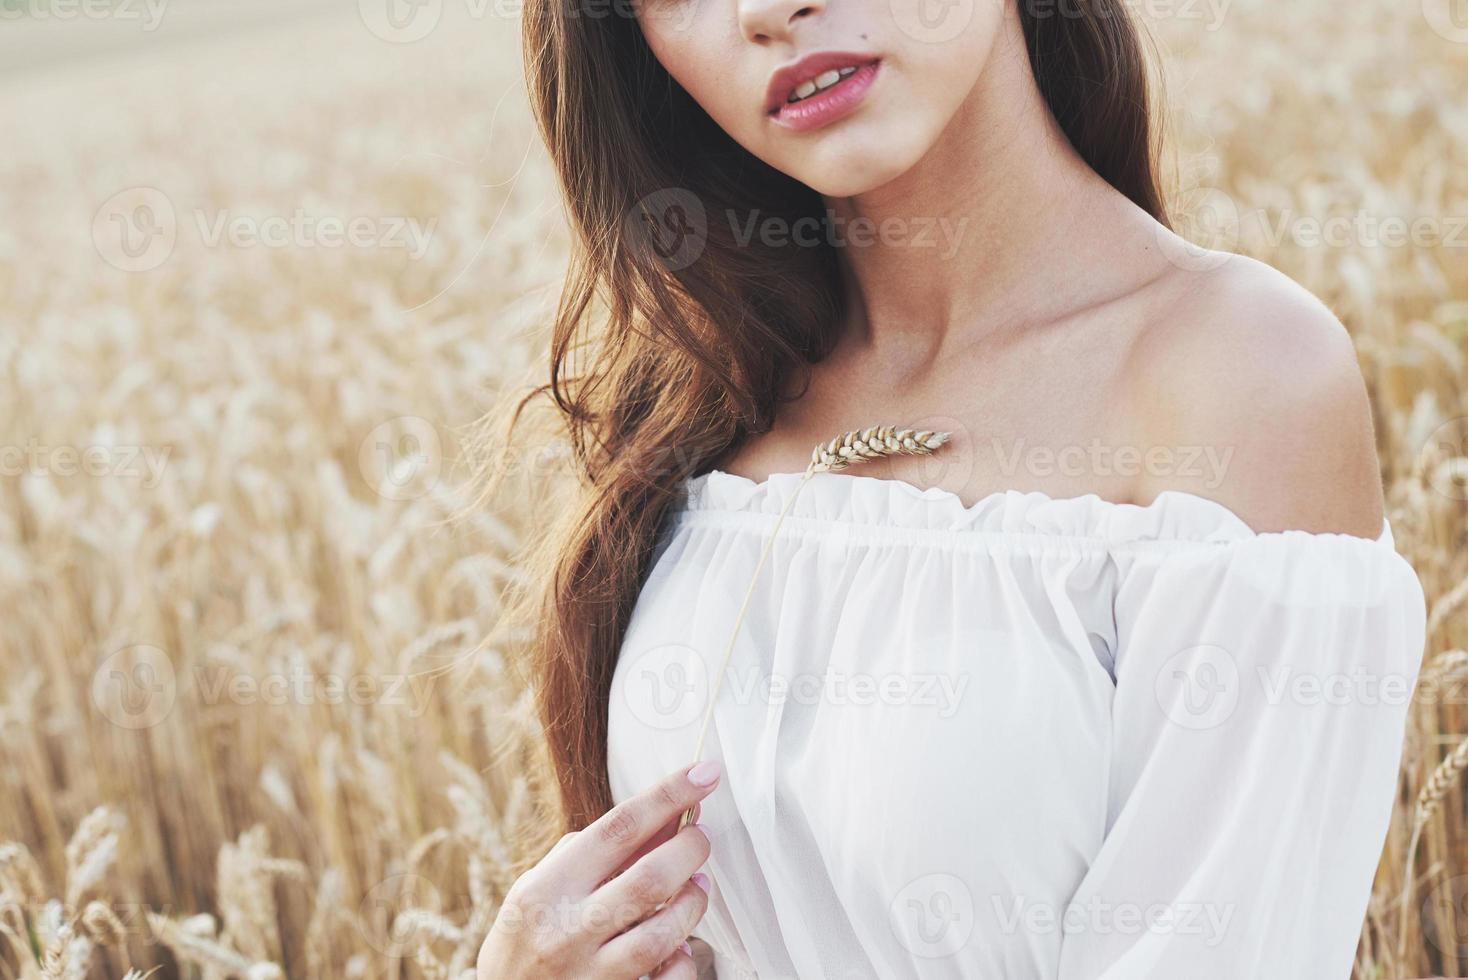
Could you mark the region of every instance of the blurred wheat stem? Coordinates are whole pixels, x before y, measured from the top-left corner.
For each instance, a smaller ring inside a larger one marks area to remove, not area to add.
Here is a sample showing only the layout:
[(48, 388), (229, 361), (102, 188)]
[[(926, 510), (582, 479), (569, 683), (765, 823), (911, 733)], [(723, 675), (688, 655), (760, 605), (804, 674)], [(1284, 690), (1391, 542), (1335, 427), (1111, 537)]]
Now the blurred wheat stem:
[[(756, 584), (784, 519), (804, 486), (816, 473), (837, 471), (863, 461), (899, 455), (930, 455), (947, 442), (950, 433), (888, 426), (849, 431), (815, 447), (808, 466), (781, 511), (762, 550), (739, 610), (710, 693), (694, 752), (693, 763), (699, 761), (717, 697), (741, 626)], [(680, 818), (678, 830), (692, 822), (693, 809), (689, 807)]]

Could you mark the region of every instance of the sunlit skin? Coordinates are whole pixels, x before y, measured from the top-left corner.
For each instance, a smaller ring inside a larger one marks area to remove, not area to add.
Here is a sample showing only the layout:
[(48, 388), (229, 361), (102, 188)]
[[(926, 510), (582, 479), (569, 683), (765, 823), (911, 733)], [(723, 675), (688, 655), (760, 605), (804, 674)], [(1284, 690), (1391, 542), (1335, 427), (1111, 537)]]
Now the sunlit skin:
[[(940, 220), (961, 231), (950, 254), (892, 239), (839, 250), (852, 275), (852, 312), (834, 353), (814, 369), (808, 394), (782, 408), (772, 431), (750, 440), (719, 467), (752, 478), (800, 469), (812, 445), (839, 432), (876, 423), (931, 424), (956, 433), (943, 465), (906, 459), (875, 464), (871, 474), (947, 488), (969, 502), (1002, 489), (1040, 490), (1060, 498), (1094, 493), (1106, 500), (1146, 504), (1164, 489), (1191, 492), (1225, 504), (1257, 530), (1341, 531), (1374, 538), (1381, 530), (1382, 501), (1369, 408), (1350, 338), (1333, 314), (1303, 288), (1261, 262), (1192, 248), (1098, 177), (1071, 147), (1046, 107), (1032, 75), (1017, 7), (993, 0), (948, 6), (948, 22), (921, 19), (927, 0), (646, 0), (637, 8), (642, 35), (662, 66), (748, 152), (821, 193), (836, 216), (907, 229)], [(835, 49), (880, 58), (879, 74), (855, 112), (811, 132), (794, 132), (768, 117), (765, 94), (773, 71), (811, 53)], [(1063, 472), (1013, 465), (1014, 451), (1094, 446), (1116, 449), (1210, 449), (1225, 468)]]

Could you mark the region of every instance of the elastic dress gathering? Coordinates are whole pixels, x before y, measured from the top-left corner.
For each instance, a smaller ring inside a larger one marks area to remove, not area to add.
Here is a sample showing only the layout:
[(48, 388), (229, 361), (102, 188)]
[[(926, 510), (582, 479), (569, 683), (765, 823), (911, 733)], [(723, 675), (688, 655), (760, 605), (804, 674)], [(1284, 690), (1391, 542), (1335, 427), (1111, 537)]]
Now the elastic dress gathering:
[[(1392, 810), (1407, 712), (1424, 648), (1424, 591), (1384, 520), (1379, 538), (1299, 531), (1257, 533), (1221, 502), (1168, 490), (1146, 506), (1007, 489), (967, 504), (950, 491), (841, 471), (812, 476), (779, 526), (723, 672), (701, 757), (721, 760), (725, 776), (699, 813), (711, 840), (709, 908), (693, 934), (713, 947), (719, 980), (886, 980), (896, 978), (991, 980), (1348, 978)], [(760, 482), (715, 469), (685, 480), (686, 495), (667, 514), (621, 645), (609, 699), (608, 769), (614, 800), (623, 801), (689, 763), (729, 638), (757, 562), (802, 474), (779, 472)]]

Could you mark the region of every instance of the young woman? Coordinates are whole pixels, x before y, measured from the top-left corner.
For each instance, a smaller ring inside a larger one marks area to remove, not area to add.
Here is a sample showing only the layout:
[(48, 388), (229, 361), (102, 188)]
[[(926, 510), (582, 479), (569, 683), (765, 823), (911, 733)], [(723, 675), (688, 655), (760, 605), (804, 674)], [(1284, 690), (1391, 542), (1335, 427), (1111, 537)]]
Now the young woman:
[[(1262, 263), (1192, 247), (1170, 231), (1155, 172), (1144, 56), (1122, 0), (640, 0), (627, 9), (590, 0), (532, 0), (523, 17), (531, 92), (579, 244), (554, 336), (550, 389), (568, 431), (585, 495), (557, 536), (536, 638), (538, 692), (570, 832), (515, 885), (480, 954), (481, 977), (691, 977), (690, 935), (709, 943), (719, 978), (1243, 978), (1347, 977), (1390, 814), (1405, 715), (1424, 637), (1423, 595), (1385, 520), (1368, 400), (1347, 333), (1320, 301)], [(800, 480), (813, 447), (841, 433), (884, 423), (951, 433), (933, 456), (895, 456)], [(698, 803), (699, 824), (677, 829), (679, 812)], [(712, 701), (703, 761), (690, 765)]]

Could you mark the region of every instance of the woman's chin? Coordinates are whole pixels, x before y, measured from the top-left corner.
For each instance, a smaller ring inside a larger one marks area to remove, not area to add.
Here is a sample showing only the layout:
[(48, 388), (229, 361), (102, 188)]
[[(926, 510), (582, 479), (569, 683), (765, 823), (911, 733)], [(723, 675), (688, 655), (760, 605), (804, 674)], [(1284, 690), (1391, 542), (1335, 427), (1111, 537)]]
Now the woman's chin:
[(921, 159), (933, 140), (925, 121), (915, 126), (915, 120), (897, 120), (873, 116), (839, 122), (829, 132), (808, 135), (797, 148), (782, 147), (784, 158), (776, 164), (783, 172), (823, 195), (830, 197), (853, 197), (880, 187), (907, 172)]
[(832, 154), (830, 161), (823, 160), (814, 165), (808, 157), (798, 166), (785, 172), (823, 196), (835, 198), (855, 197), (880, 187), (904, 173), (913, 163), (904, 158), (898, 160), (889, 148), (880, 149), (851, 149), (840, 154)]

